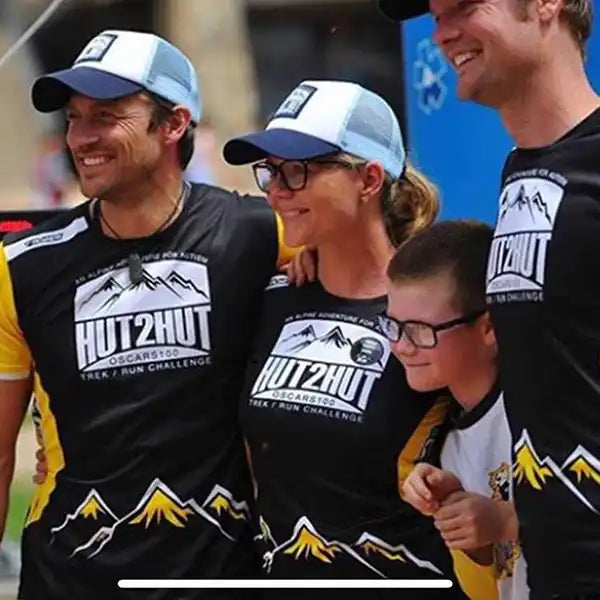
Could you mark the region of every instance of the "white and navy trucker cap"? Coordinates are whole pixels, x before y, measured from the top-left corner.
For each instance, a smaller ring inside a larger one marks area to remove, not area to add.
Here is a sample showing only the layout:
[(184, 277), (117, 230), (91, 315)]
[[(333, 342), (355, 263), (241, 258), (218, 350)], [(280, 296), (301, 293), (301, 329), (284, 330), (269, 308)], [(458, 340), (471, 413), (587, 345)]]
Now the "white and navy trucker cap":
[(154, 34), (121, 30), (107, 30), (94, 37), (78, 56), (71, 68), (44, 75), (36, 80), (32, 89), (32, 100), (35, 108), (41, 112), (50, 112), (64, 107), (74, 92), (99, 100), (115, 99), (142, 91), (147, 91), (175, 104), (184, 105), (190, 110), (193, 122), (198, 123), (201, 113), (201, 103), (195, 70), (188, 58), (177, 48), (162, 38)]
[(368, 161), (378, 161), (393, 178), (398, 178), (404, 171), (406, 155), (399, 123), (392, 109), (383, 98), (355, 83), (342, 81), (304, 81), (294, 89), (278, 109), (264, 131), (231, 139), (224, 146), (223, 155), (228, 164), (239, 165), (255, 162), (270, 155), (289, 160), (306, 160), (338, 152), (348, 153)]

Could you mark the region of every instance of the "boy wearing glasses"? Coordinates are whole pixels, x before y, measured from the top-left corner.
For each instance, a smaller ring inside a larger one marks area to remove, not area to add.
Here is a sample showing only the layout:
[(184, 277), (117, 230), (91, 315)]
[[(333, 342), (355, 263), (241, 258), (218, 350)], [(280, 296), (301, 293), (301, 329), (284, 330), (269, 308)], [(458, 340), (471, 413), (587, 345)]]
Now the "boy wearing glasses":
[[(388, 313), (380, 318), (380, 324), (391, 343), (392, 351), (405, 367), (409, 385), (419, 392), (447, 387), (457, 403), (444, 425), (426, 444), (423, 455), (424, 462), (418, 463), (402, 485), (402, 497), (423, 514), (432, 515), (438, 530), (453, 553), (459, 579), (472, 564), (458, 550), (462, 551), (479, 564), (492, 564), (500, 599), (525, 600), (528, 596), (524, 560), (518, 545), (518, 524), (512, 500), (511, 437), (498, 380), (497, 347), (493, 328), (485, 306), (485, 272), (493, 230), (485, 224), (472, 221), (444, 221), (417, 233), (397, 250), (388, 268)], [(439, 461), (441, 469), (429, 463)]]

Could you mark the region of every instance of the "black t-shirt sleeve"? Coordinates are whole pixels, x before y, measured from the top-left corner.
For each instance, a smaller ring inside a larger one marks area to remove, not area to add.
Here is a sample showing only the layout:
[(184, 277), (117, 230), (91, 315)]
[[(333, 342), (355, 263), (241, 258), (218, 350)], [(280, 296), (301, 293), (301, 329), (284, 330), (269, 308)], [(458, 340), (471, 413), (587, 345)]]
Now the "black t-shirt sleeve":
[(263, 197), (244, 195), (237, 197), (238, 211), (235, 236), (240, 240), (245, 240), (248, 250), (255, 258), (257, 264), (263, 264), (270, 277), (276, 268), (279, 249), (278, 244), (278, 228), (275, 214)]

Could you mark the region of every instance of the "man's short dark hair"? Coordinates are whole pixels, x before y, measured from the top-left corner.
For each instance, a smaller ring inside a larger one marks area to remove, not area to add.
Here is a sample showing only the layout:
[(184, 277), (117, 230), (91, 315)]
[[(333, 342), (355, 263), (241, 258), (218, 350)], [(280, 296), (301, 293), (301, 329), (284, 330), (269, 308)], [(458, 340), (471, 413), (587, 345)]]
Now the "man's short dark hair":
[[(152, 110), (149, 127), (150, 131), (154, 130), (167, 120), (173, 112), (174, 104), (153, 94), (148, 94), (152, 104)], [(177, 146), (179, 162), (182, 170), (186, 169), (194, 153), (195, 141), (195, 124), (190, 122), (185, 131)]]
[(400, 246), (388, 266), (387, 275), (392, 283), (398, 283), (409, 280), (420, 280), (447, 272), (454, 279), (456, 290), (456, 308), (465, 313), (485, 309), (485, 292), (487, 261), (493, 235), (493, 229), (485, 223), (473, 220), (447, 220), (438, 222), (416, 233)]

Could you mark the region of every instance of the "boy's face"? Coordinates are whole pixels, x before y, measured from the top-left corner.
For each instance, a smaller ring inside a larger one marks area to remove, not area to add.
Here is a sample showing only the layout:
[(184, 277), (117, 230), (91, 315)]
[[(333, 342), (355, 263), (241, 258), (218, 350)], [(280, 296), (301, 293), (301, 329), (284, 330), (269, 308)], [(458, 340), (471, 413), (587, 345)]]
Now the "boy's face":
[[(472, 322), (436, 332), (437, 344), (432, 348), (422, 348), (414, 345), (404, 333), (399, 341), (391, 344), (392, 351), (405, 367), (409, 386), (418, 391), (428, 391), (448, 387), (452, 390), (453, 385), (472, 379), (477, 368), (486, 368), (495, 355), (495, 339), (487, 313)], [(422, 279), (407, 280), (396, 283), (388, 283), (388, 315), (401, 322), (416, 321), (435, 326), (465, 316), (454, 303), (455, 287), (452, 276), (447, 272)]]

